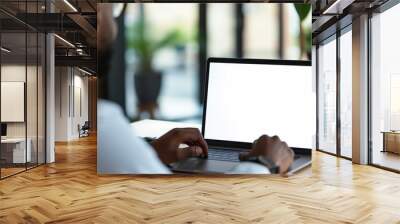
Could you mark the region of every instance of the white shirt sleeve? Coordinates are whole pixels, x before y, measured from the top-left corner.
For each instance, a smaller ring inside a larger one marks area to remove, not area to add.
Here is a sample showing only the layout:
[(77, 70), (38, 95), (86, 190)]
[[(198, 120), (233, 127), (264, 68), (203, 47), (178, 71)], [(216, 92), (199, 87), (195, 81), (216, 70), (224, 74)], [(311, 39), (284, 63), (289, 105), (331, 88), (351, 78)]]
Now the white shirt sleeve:
[(100, 100), (98, 104), (98, 110), (99, 114), (98, 119), (98, 128), (97, 161), (97, 172), (100, 174), (169, 174), (170, 170), (161, 162), (153, 148), (143, 140), (136, 136), (131, 126), (119, 106), (113, 103), (102, 100)]
[(240, 162), (240, 163), (227, 173), (228, 174), (271, 174), (268, 168), (267, 167), (260, 164), (255, 163), (251, 162)]

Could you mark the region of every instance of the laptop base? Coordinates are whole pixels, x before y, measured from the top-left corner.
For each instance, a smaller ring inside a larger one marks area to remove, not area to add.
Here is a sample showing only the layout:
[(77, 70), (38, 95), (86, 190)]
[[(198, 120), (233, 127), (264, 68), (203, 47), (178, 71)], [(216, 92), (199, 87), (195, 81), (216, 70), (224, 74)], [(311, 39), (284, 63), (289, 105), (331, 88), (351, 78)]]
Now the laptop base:
[(193, 173), (215, 174), (220, 173), (227, 173), (229, 172), (235, 167), (239, 164), (239, 162), (221, 161), (205, 159), (197, 158), (190, 158), (186, 160), (172, 164), (171, 163), (172, 171), (176, 172)]
[[(179, 162), (171, 164), (171, 170), (175, 172), (190, 173), (216, 174), (231, 173), (234, 168), (241, 163), (239, 162), (223, 161), (207, 159), (197, 158), (189, 158), (189, 159)], [(288, 175), (293, 174), (311, 165), (312, 160), (311, 159), (311, 155), (297, 154), (295, 159), (292, 164), (289, 170)], [(250, 174), (255, 174), (253, 173), (247, 173)]]

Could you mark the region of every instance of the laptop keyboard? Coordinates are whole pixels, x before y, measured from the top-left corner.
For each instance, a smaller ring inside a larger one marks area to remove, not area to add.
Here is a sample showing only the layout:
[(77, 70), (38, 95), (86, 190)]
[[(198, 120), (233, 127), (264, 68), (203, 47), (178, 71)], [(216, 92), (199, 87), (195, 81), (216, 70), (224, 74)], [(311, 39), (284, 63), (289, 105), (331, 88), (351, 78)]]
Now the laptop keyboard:
[[(221, 161), (240, 162), (239, 158), (239, 154), (240, 152), (232, 150), (225, 149), (221, 149), (209, 148), (208, 151), (208, 159), (213, 160)], [(296, 154), (294, 157), (294, 160), (296, 160), (300, 158), (300, 156)]]
[(239, 152), (231, 150), (209, 148), (208, 151), (208, 159), (213, 160), (222, 161), (239, 162)]

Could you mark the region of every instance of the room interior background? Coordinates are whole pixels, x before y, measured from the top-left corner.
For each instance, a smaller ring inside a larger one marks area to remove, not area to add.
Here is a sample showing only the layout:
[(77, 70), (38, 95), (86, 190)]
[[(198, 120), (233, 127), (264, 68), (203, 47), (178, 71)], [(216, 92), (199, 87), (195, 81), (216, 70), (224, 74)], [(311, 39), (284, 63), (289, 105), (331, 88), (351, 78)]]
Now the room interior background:
[[(16, 22), (12, 23), (8, 18), (8, 14), (2, 10), (1, 14), (0, 33), (1, 56), (0, 58), (1, 70), (0, 74), (1, 90), (1, 114), (2, 138), (0, 146), (0, 176), (3, 177), (29, 169), (44, 163), (45, 161), (45, 73), (45, 37), (42, 32), (33, 27)], [(26, 12), (32, 13), (39, 9), (31, 5), (21, 3), (17, 6), (25, 8)], [(8, 29), (10, 25), (14, 25), (12, 29)]]
[[(400, 19), (400, 6), (397, 1), (377, 1), (373, 3), (361, 2), (351, 2), (337, 8), (331, 7), (334, 1), (317, 1), (313, 3), (313, 64), (318, 80), (318, 113), (317, 150), (364, 164), (368, 164), (400, 173), (400, 122), (399, 118), (400, 104), (399, 78), (400, 68), (397, 58), (400, 47), (397, 41), (400, 37), (400, 33), (394, 28)], [(340, 13), (336, 16), (328, 14), (335, 14), (337, 9)], [(364, 161), (359, 161), (361, 156)]]
[(85, 29), (92, 29), (96, 37), (96, 0), (86, 1), (71, 5), (63, 1), (37, 0), (5, 0), (0, 2), (0, 45), (1, 49), (0, 64), (1, 115), (0, 174), (0, 179), (16, 174), (45, 163), (54, 161), (54, 141), (68, 141), (80, 138), (82, 126), (89, 124), (89, 131), (95, 132), (97, 124), (96, 119), (97, 106), (96, 49), (88, 40), (93, 40)]

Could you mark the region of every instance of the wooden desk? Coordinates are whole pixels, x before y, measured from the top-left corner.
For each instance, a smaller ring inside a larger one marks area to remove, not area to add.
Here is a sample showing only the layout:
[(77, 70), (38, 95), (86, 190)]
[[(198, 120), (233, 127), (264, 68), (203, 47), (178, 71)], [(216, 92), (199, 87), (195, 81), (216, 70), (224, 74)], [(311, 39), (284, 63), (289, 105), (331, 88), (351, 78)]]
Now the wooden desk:
[[(14, 164), (25, 164), (25, 162), (31, 162), (31, 147), (32, 143), (30, 138), (24, 139), (26, 138), (7, 138), (5, 139), (1, 139), (1, 147), (2, 153), (1, 151), (2, 159), (6, 161), (4, 162), (9, 164), (11, 163)], [(24, 146), (27, 145), (27, 147)]]
[(157, 138), (174, 128), (179, 128), (192, 127), (197, 128), (201, 130), (201, 124), (189, 123), (175, 122), (165, 121), (155, 120), (145, 119), (147, 120), (136, 121), (138, 122), (133, 122), (131, 125), (135, 132), (137, 136), (141, 137), (156, 138)]
[(387, 132), (382, 132), (383, 134), (383, 152), (390, 152), (398, 154), (400, 154), (400, 132), (397, 132), (389, 131)]

